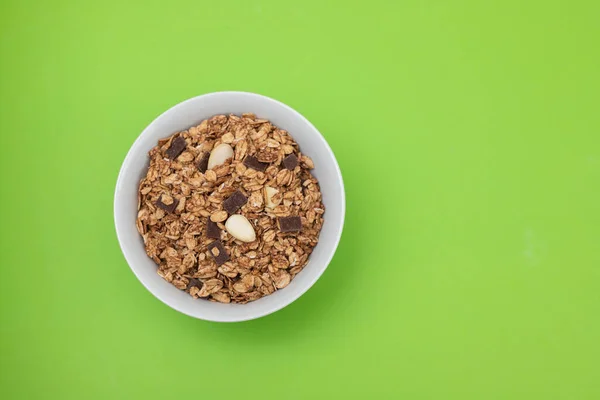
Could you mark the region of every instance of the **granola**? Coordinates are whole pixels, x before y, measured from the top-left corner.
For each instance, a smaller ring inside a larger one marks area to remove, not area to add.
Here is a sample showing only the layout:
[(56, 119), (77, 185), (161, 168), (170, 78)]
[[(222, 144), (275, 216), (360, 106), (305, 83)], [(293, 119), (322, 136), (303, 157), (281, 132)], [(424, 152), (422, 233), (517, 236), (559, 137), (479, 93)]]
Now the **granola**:
[(158, 274), (179, 289), (188, 292), (191, 296), (224, 303), (247, 303), (285, 288), (304, 267), (319, 237), (325, 211), (318, 182), (310, 172), (314, 165), (311, 159), (300, 152), (299, 147), (289, 133), (252, 114), (218, 115), (203, 121), (198, 125), (161, 140), (149, 153), (150, 163), (147, 174), (140, 182), (136, 226), (143, 239), (148, 256), (158, 265)]

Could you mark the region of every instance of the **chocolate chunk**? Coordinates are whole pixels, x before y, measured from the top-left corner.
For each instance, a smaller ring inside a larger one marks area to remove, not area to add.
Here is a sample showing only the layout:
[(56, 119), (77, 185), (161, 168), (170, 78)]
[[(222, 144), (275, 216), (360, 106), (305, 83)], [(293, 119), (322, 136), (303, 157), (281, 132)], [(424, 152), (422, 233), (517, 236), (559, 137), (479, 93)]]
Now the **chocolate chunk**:
[(217, 265), (221, 265), (229, 260), (229, 255), (221, 242), (217, 240), (208, 245), (209, 252), (214, 259)]
[(191, 287), (196, 287), (199, 289), (201, 289), (203, 285), (203, 283), (199, 280), (195, 278), (189, 278), (189, 282), (187, 286), (187, 290), (191, 289)]
[(200, 172), (203, 173), (208, 169), (208, 162), (210, 155), (210, 153), (209, 152), (205, 152), (202, 157), (197, 164), (197, 167)]
[(239, 190), (235, 192), (228, 198), (223, 202), (223, 207), (229, 214), (233, 214), (248, 201), (247, 197), (242, 193)]
[(256, 157), (252, 156), (247, 156), (244, 161), (243, 163), (246, 167), (254, 169), (259, 171), (264, 172), (268, 166), (268, 163), (263, 163), (259, 161)]
[(172, 140), (170, 147), (166, 150), (166, 153), (165, 153), (168, 158), (173, 160), (181, 154), (186, 147), (187, 145), (185, 139), (180, 136)]
[(210, 238), (219, 239), (220, 239), (220, 232), (221, 232), (216, 222), (211, 221), (210, 217), (207, 218), (207, 223), (206, 236)]
[(283, 166), (289, 170), (294, 170), (298, 164), (298, 159), (295, 154), (292, 153), (283, 159)]
[(163, 203), (162, 199), (163, 197), (161, 194), (161, 197), (156, 201), (155, 205), (169, 213), (173, 213), (175, 210), (179, 202), (180, 201), (174, 198), (173, 199), (172, 203), (168, 205), (164, 203)]
[(278, 217), (279, 228), (281, 232), (296, 232), (300, 231), (302, 227), (301, 220), (300, 216), (291, 216), (289, 217)]

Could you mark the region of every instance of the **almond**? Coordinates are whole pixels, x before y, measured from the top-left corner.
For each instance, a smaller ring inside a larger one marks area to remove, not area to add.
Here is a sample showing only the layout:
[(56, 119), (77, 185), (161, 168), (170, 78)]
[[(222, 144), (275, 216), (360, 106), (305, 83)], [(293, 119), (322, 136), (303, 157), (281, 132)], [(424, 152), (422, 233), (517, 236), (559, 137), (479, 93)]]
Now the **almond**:
[(277, 189), (267, 186), (266, 185), (264, 190), (265, 200), (265, 206), (268, 208), (275, 208), (276, 204), (274, 204), (272, 200), (273, 196), (279, 192)]
[(242, 215), (238, 214), (234, 214), (227, 219), (225, 226), (227, 232), (237, 239), (244, 242), (252, 242), (256, 239), (256, 235), (253, 227), (251, 223)]
[(213, 168), (222, 164), (228, 159), (233, 157), (234, 153), (232, 148), (229, 144), (223, 143), (214, 148), (211, 152), (208, 162), (208, 169), (213, 169)]

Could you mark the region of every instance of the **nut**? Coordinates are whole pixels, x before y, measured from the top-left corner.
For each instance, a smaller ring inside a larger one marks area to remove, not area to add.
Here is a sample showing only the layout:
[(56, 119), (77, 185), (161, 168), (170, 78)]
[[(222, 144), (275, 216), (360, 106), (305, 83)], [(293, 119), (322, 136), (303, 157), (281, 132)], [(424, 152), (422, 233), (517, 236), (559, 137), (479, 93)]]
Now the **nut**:
[(234, 214), (227, 219), (225, 226), (227, 232), (237, 239), (244, 242), (252, 242), (256, 239), (256, 235), (253, 227), (249, 221), (242, 215), (238, 214)]
[(215, 167), (224, 163), (227, 159), (232, 158), (234, 154), (233, 149), (229, 144), (223, 143), (214, 148), (210, 154), (208, 165), (208, 169), (211, 169)]
[(273, 196), (279, 192), (277, 189), (267, 186), (266, 185), (264, 190), (265, 200), (265, 204), (267, 208), (273, 208), (277, 205), (275, 204), (274, 204), (272, 200)]

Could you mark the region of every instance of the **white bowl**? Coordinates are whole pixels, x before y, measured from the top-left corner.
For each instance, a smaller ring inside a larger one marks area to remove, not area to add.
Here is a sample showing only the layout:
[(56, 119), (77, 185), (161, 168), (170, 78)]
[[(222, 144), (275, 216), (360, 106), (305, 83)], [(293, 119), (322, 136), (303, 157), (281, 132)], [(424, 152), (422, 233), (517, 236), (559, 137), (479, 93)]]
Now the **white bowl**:
[[(114, 213), (116, 232), (123, 253), (131, 269), (143, 285), (157, 298), (175, 310), (196, 318), (220, 322), (231, 322), (255, 319), (277, 311), (296, 300), (314, 284), (326, 269), (336, 250), (342, 233), (345, 214), (345, 197), (343, 181), (339, 167), (332, 150), (317, 129), (299, 113), (283, 103), (261, 95), (241, 92), (217, 92), (192, 98), (174, 106), (155, 119), (141, 134), (134, 143), (125, 158), (117, 180), (114, 203)], [(270, 121), (277, 126), (288, 131), (299, 144), (302, 152), (313, 159), (315, 168), (312, 172), (319, 181), (326, 210), (319, 240), (305, 267), (286, 288), (248, 304), (225, 304), (196, 299), (165, 281), (156, 272), (158, 266), (146, 255), (142, 239), (136, 229), (138, 183), (147, 171), (149, 163), (148, 151), (156, 145), (159, 139), (167, 137), (176, 132), (198, 124), (203, 120), (217, 114), (239, 114), (251, 112)]]

